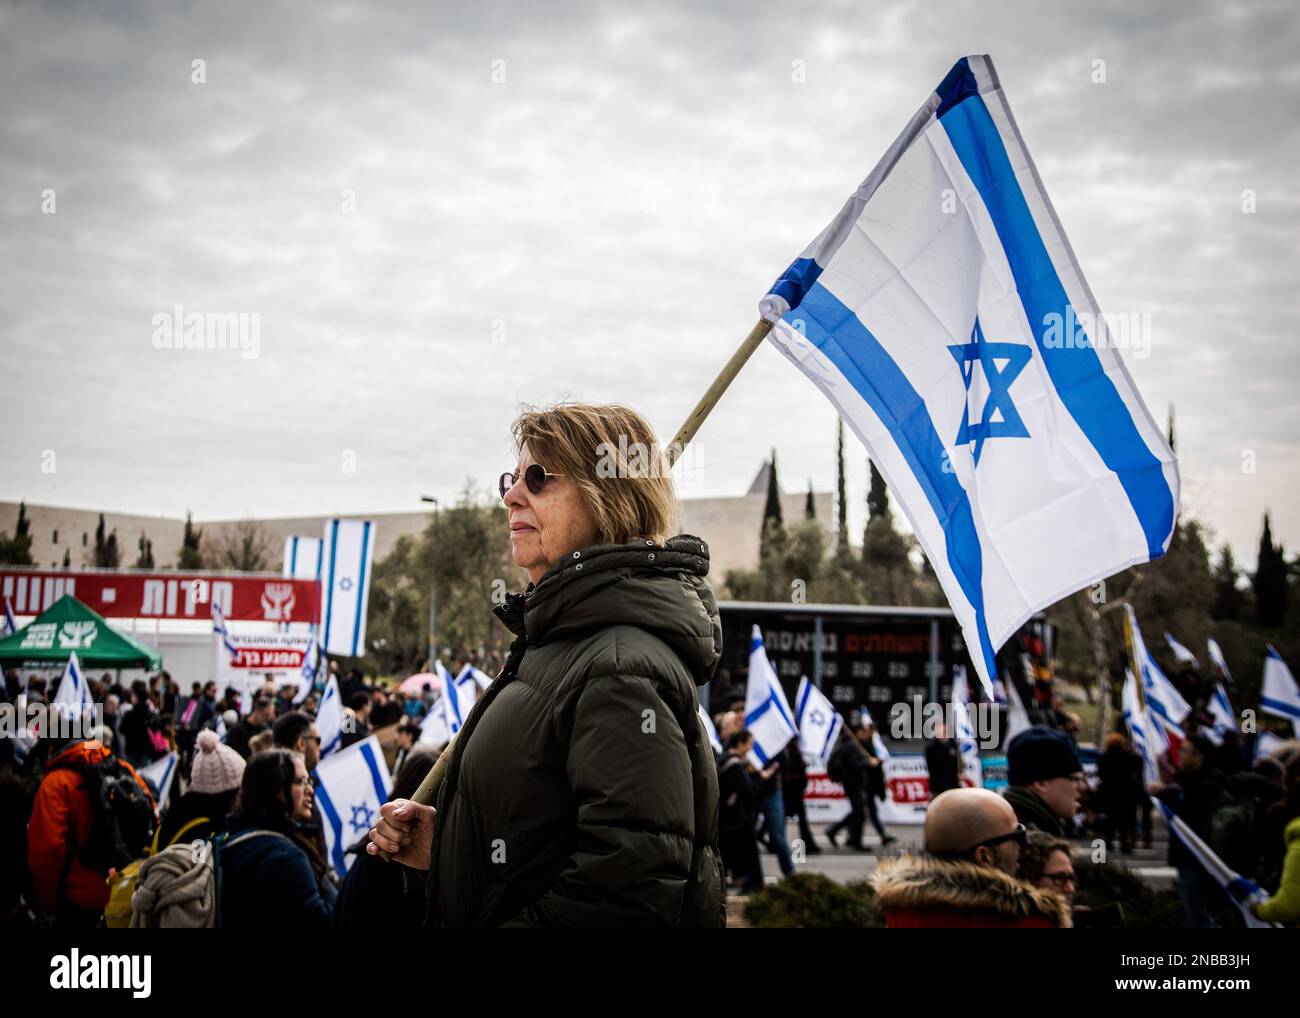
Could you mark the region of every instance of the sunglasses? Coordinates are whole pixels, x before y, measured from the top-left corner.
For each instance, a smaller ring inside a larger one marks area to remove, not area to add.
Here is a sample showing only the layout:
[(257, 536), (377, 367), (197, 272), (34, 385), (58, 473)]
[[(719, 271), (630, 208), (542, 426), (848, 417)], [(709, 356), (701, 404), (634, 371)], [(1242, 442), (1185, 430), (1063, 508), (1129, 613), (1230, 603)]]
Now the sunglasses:
[(1051, 881), (1057, 886), (1062, 887), (1077, 884), (1076, 874), (1073, 872), (1045, 873), (1041, 875), (1046, 879)]
[[(565, 476), (560, 474), (549, 473), (539, 464), (535, 463), (527, 467), (523, 474), (523, 478), (530, 493), (534, 495), (540, 495), (551, 478)], [(499, 487), (501, 498), (504, 500), (508, 491), (518, 482), (519, 475), (512, 472), (505, 472), (500, 476)]]
[(1015, 829), (1007, 834), (984, 840), (971, 847), (970, 851), (982, 846), (991, 848), (1014, 839), (1023, 851), (1027, 846), (1027, 830), (1023, 823), (1017, 823)]

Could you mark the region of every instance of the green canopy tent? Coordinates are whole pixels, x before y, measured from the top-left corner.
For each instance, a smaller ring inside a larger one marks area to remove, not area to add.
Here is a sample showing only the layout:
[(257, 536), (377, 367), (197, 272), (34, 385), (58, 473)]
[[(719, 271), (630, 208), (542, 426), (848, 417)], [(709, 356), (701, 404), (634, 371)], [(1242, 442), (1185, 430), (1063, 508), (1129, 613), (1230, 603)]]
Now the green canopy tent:
[(162, 657), (158, 651), (111, 627), (105, 619), (68, 593), (61, 598), (25, 627), (0, 640), (0, 667), (56, 668), (65, 664), (73, 651), (85, 668), (139, 668), (154, 670), (161, 668)]

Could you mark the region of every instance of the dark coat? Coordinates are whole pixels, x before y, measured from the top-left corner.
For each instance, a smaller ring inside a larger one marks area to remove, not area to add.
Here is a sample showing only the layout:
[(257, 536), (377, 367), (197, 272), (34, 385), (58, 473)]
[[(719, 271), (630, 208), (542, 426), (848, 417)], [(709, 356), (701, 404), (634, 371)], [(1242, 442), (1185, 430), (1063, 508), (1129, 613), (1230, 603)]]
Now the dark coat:
[(708, 549), (700, 539), (681, 535), (658, 547), (647, 542), (589, 547), (564, 558), (523, 594), (511, 594), (495, 613), (517, 637), (502, 673), (476, 703), (458, 737), (439, 798), (432, 867), (429, 921), (449, 926), (723, 926), (725, 919), (724, 883), (717, 844), (718, 788), (714, 755), (699, 716), (696, 685), (709, 681), (720, 661), (722, 636), (714, 595), (707, 583)]
[(932, 740), (926, 747), (924, 754), (928, 772), (929, 788), (932, 798), (945, 791), (960, 787), (961, 759), (959, 749), (954, 739)]
[[(223, 927), (256, 930), (297, 930), (329, 927), (336, 893), (327, 880), (318, 880), (306, 852), (288, 837), (264, 836), (249, 839), (233, 846), (221, 848), (221, 923)], [(232, 813), (227, 819), (226, 830), (232, 838), (245, 831), (254, 829), (251, 823)]]
[(1027, 829), (1040, 831), (1054, 837), (1065, 837), (1065, 829), (1063, 825), (1042, 799), (1029, 788), (1018, 786), (1010, 786), (1002, 790), (1002, 795), (1012, 806), (1018, 819)]

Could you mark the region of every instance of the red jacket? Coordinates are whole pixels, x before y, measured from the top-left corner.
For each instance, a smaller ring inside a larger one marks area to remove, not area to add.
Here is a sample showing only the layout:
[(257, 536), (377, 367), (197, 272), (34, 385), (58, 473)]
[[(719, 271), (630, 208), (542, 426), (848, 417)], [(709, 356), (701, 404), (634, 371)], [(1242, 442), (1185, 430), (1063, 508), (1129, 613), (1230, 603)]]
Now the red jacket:
[(1071, 910), (1064, 898), (997, 870), (972, 863), (906, 856), (883, 861), (871, 878), (889, 928), (1067, 928), (1072, 925)]
[[(56, 762), (70, 761), (96, 764), (113, 754), (97, 741), (76, 742), (52, 758), (47, 766), (47, 773), (37, 791), (28, 829), (28, 861), (38, 901), (47, 912), (54, 913), (62, 900), (84, 909), (102, 909), (109, 900), (108, 873), (88, 869), (78, 857), (78, 847), (84, 845), (90, 836), (93, 813), (81, 774), (71, 769), (50, 770)], [(131, 766), (122, 760), (123, 765), (149, 795), (147, 786)]]

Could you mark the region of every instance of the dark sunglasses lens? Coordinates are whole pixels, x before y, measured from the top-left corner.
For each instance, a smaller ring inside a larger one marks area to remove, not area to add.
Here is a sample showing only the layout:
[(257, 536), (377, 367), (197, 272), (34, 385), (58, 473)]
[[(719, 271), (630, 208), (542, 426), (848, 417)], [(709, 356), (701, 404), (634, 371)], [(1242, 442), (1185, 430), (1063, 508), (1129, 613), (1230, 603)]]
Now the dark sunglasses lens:
[(539, 464), (534, 463), (529, 466), (525, 472), (525, 481), (530, 492), (534, 495), (540, 495), (544, 489), (547, 481), (546, 470)]

